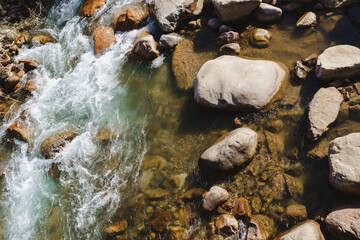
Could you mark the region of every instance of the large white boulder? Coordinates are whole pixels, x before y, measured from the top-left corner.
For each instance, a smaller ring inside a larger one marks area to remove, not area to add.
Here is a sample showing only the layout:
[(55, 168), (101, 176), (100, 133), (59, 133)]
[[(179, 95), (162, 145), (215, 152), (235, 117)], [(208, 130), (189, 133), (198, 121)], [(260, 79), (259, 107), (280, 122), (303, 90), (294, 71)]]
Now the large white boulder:
[(287, 232), (279, 237), (276, 238), (276, 240), (325, 240), (325, 239), (320, 229), (319, 224), (312, 220), (309, 220), (291, 229)]
[(328, 155), (330, 171), (329, 178), (331, 185), (341, 191), (347, 193), (356, 194), (360, 195), (360, 158), (359, 160), (360, 152), (360, 133), (352, 133), (343, 137), (339, 137), (330, 142), (329, 151), (329, 157)]
[(352, 206), (342, 206), (335, 209), (331, 211), (328, 215), (325, 220), (326, 225), (328, 230), (339, 239), (360, 239), (360, 205), (354, 205)]
[(183, 19), (189, 17), (198, 15), (202, 12), (204, 0), (173, 0), (169, 1), (165, 0), (149, 0), (147, 1), (149, 8), (149, 10), (154, 19), (162, 31), (169, 32), (173, 32), (176, 28), (179, 22)]
[(221, 21), (224, 22), (228, 22), (237, 20), (249, 15), (260, 5), (261, 1), (262, 0), (211, 0), (218, 16)]
[(360, 49), (354, 46), (348, 45), (339, 45), (327, 48), (323, 53), (318, 56), (316, 67), (316, 76), (321, 80), (326, 80), (347, 78), (351, 78), (360, 75)]
[(257, 145), (258, 139), (258, 134), (249, 128), (244, 127), (236, 129), (231, 132), (221, 141), (215, 144), (203, 153), (200, 158), (200, 162), (210, 169), (223, 171), (232, 170), (237, 167), (248, 161), (252, 158), (255, 153)]
[(288, 72), (286, 68), (275, 62), (263, 60), (250, 60), (233, 56), (221, 56), (204, 64), (199, 71), (195, 80), (194, 91), (195, 101), (201, 105), (224, 109), (237, 109), (256, 110), (264, 107), (273, 100), (281, 88), (282, 85), (288, 77)]
[(329, 129), (329, 125), (335, 121), (338, 115), (340, 108), (340, 106), (343, 100), (342, 94), (334, 87), (329, 87), (327, 88), (323, 88), (319, 89), (317, 93), (314, 96), (312, 100), (309, 105), (309, 111), (308, 115), (309, 121), (309, 129), (307, 133), (307, 137), (311, 140), (315, 141), (321, 136)]

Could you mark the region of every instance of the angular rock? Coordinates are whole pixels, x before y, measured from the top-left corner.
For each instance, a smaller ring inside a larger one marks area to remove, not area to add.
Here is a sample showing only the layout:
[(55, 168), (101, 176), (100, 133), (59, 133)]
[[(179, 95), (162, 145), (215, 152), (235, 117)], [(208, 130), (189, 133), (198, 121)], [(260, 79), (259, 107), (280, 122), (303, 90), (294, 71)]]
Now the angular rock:
[(312, 12), (307, 12), (297, 21), (296, 25), (298, 28), (302, 28), (306, 27), (315, 26), (317, 21), (316, 18), (316, 14)]
[(163, 32), (173, 32), (177, 27), (179, 22), (185, 18), (194, 16), (199, 15), (202, 11), (204, 0), (174, 0), (170, 1), (156, 0), (149, 0), (148, 3), (150, 13), (154, 18), (157, 24)]
[(24, 142), (29, 142), (29, 130), (24, 121), (20, 120), (16, 120), (12, 125), (11, 124), (7, 130), (10, 137), (12, 137)]
[(222, 22), (229, 22), (237, 20), (249, 15), (260, 5), (261, 1), (262, 0), (211, 0), (212, 3), (216, 11), (217, 15)]
[(48, 159), (52, 159), (56, 157), (56, 154), (60, 152), (63, 148), (75, 138), (78, 134), (77, 132), (70, 130), (66, 130), (68, 131), (61, 132), (45, 139), (41, 145), (40, 150), (40, 152), (44, 158)]
[(20, 79), (20, 78), (14, 75), (8, 68), (4, 67), (0, 67), (0, 86), (1, 86), (7, 90), (7, 91), (11, 91), (18, 83)]
[(283, 84), (288, 78), (288, 72), (286, 68), (275, 62), (260, 60), (250, 60), (232, 56), (222, 56), (213, 60), (206, 62), (201, 68), (196, 77), (194, 88), (194, 96), (197, 103), (202, 105), (222, 109), (236, 109), (257, 110), (263, 108), (277, 98), (280, 94), (280, 90)]
[(318, 56), (316, 67), (316, 75), (318, 79), (323, 80), (342, 79), (347, 78), (351, 78), (360, 75), (360, 49), (354, 46), (348, 45), (338, 45), (331, 47), (327, 48), (323, 53)]
[(39, 62), (27, 59), (21, 59), (20, 58), (19, 63), (23, 63), (24, 64), (24, 68), (26, 71), (27, 72), (31, 71), (39, 67), (40, 63)]
[(309, 105), (308, 120), (309, 118), (309, 129), (307, 133), (307, 136), (310, 140), (315, 141), (321, 136), (328, 130), (329, 125), (335, 121), (338, 115), (340, 108), (341, 103), (343, 102), (343, 98), (340, 92), (334, 87), (329, 87), (327, 88), (323, 88), (319, 89), (317, 93), (314, 96), (312, 100)]
[(262, 215), (255, 215), (251, 217), (249, 224), (247, 236), (247, 240), (268, 240), (274, 230), (274, 223), (269, 217)]
[(113, 235), (120, 234), (126, 231), (128, 224), (126, 220), (122, 220), (106, 228), (106, 231), (105, 231), (107, 235)]
[(219, 232), (226, 235), (232, 235), (236, 233), (238, 229), (238, 223), (234, 216), (227, 214), (223, 214), (216, 218), (215, 225), (216, 228), (218, 232)]
[(325, 221), (327, 228), (331, 234), (335, 236), (339, 239), (356, 240), (360, 239), (360, 204), (354, 205), (344, 206), (338, 207), (330, 212), (326, 218)]
[(52, 36), (46, 35), (36, 35), (38, 36), (34, 36), (31, 41), (32, 45), (36, 45), (38, 44), (45, 45), (46, 43), (50, 43), (55, 42), (55, 40)]
[(239, 41), (240, 39), (239, 34), (237, 32), (231, 31), (227, 31), (229, 32), (223, 32), (218, 38), (218, 42), (221, 44), (234, 43)]
[(267, 47), (269, 44), (272, 37), (271, 33), (265, 29), (257, 28), (253, 30), (252, 31), (250, 34), (250, 41), (252, 45), (259, 47)]
[(185, 233), (185, 229), (180, 227), (170, 227), (169, 230), (169, 240), (179, 240), (183, 239), (183, 237)]
[(332, 9), (345, 7), (347, 6), (359, 4), (360, 2), (359, 0), (320, 0), (321, 3), (324, 7)]
[(227, 201), (230, 196), (230, 195), (226, 190), (222, 188), (217, 186), (213, 186), (205, 195), (202, 201), (202, 209), (209, 212), (214, 211), (218, 206), (226, 201)]
[(279, 8), (266, 3), (261, 3), (259, 7), (255, 10), (255, 17), (258, 22), (263, 23), (269, 23), (274, 22), (278, 20), (282, 17), (282, 10)]
[(136, 29), (138, 29), (143, 21), (145, 20), (147, 16), (145, 12), (138, 9), (136, 9), (130, 8), (118, 14), (116, 14), (113, 20), (114, 28), (115, 26), (115, 31), (128, 31)]
[(94, 50), (95, 56), (103, 50), (108, 48), (116, 41), (115, 37), (115, 33), (113, 29), (110, 27), (98, 27), (94, 30), (93, 34), (94, 46)]
[(211, 28), (216, 30), (219, 29), (219, 28), (221, 24), (221, 23), (218, 18), (211, 18), (207, 23), (207, 25)]
[(286, 208), (281, 220), (284, 224), (289, 225), (293, 225), (299, 222), (306, 220), (308, 216), (307, 213), (306, 206), (298, 204), (293, 204), (295, 205), (290, 205)]
[(147, 60), (152, 60), (158, 57), (160, 53), (157, 49), (157, 42), (156, 42), (151, 34), (147, 32), (143, 32), (143, 33), (136, 37), (136, 38), (134, 42), (134, 46), (132, 52), (137, 54), (143, 57)]
[(232, 170), (240, 166), (251, 159), (256, 151), (258, 136), (258, 134), (249, 128), (244, 127), (236, 129), (231, 132), (221, 141), (215, 144), (204, 152), (200, 158), (200, 163), (211, 169), (219, 171), (225, 171)]
[(296, 226), (275, 239), (278, 240), (325, 240), (325, 239), (320, 229), (320, 228), (319, 224), (312, 220), (309, 220), (297, 226)]
[(99, 9), (105, 5), (106, 4), (106, 0), (85, 0), (84, 3), (83, 3), (79, 13), (79, 16), (84, 17), (90, 17), (94, 15), (95, 11)]
[(239, 55), (240, 51), (240, 45), (237, 43), (230, 43), (223, 45), (220, 49), (220, 53), (223, 55)]
[(329, 149), (329, 157), (328, 155), (330, 171), (329, 178), (331, 185), (341, 191), (347, 193), (360, 195), (360, 166), (359, 162), (360, 146), (360, 133), (352, 133), (343, 137), (339, 137), (330, 142)]
[(286, 11), (291, 12), (296, 10), (302, 7), (302, 4), (295, 2), (291, 2), (283, 6), (283, 9)]
[(174, 33), (169, 33), (171, 34), (165, 34), (161, 35), (159, 42), (159, 49), (163, 49), (165, 50), (174, 48), (177, 44), (179, 42), (184, 39), (183, 38), (183, 37), (178, 34)]

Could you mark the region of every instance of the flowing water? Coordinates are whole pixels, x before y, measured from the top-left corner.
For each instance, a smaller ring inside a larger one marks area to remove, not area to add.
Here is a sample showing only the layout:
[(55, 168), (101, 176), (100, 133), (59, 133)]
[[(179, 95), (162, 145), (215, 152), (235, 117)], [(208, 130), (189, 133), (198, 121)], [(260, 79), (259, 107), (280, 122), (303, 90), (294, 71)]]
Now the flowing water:
[[(198, 208), (199, 200), (186, 199), (186, 190), (201, 187), (207, 189), (214, 184), (225, 185), (233, 196), (242, 195), (250, 201), (254, 214), (266, 214), (278, 222), (287, 204), (300, 203), (308, 206), (310, 218), (327, 201), (327, 197), (334, 195), (327, 181), (326, 168), (319, 173), (317, 167), (306, 160), (307, 145), (304, 141), (304, 109), (314, 93), (319, 87), (315, 79), (311, 78), (302, 83), (289, 86), (286, 95), (289, 106), (253, 114), (222, 112), (201, 108), (193, 101), (192, 92), (183, 92), (176, 89), (169, 56), (161, 56), (151, 64), (132, 60), (126, 57), (139, 30), (116, 34), (116, 43), (102, 55), (95, 57), (90, 33), (98, 25), (110, 25), (113, 11), (145, 4), (136, 0), (108, 0), (105, 6), (88, 20), (76, 16), (82, 0), (68, 0), (57, 2), (50, 12), (43, 29), (34, 29), (35, 33), (47, 32), (57, 39), (57, 43), (52, 43), (23, 50), (18, 58), (28, 58), (40, 62), (41, 66), (35, 70), (37, 93), (18, 109), (14, 106), (8, 119), (0, 128), (2, 163), (6, 162), (6, 175), (2, 181), (1, 214), (3, 239), (103, 239), (105, 227), (121, 219), (127, 220), (129, 227), (122, 239), (140, 239), (145, 236), (152, 236), (155, 225), (152, 220), (169, 212), (172, 217), (166, 220), (169, 226), (180, 226), (186, 228), (186, 236), (193, 239), (208, 239), (204, 234), (209, 217), (200, 215)], [(320, 13), (321, 23), (313, 31), (305, 32), (294, 28), (296, 18), (287, 14), (278, 25), (269, 27), (274, 37), (268, 49), (257, 49), (247, 45), (242, 47), (241, 55), (280, 61), (291, 67), (294, 61), (306, 57), (314, 52), (319, 53), (333, 42), (360, 45), (359, 32), (345, 16)], [(236, 127), (232, 121), (236, 116), (262, 136), (258, 154), (245, 169), (237, 174), (222, 179), (210, 180), (199, 171), (197, 164), (200, 154), (226, 132)], [(80, 134), (52, 160), (45, 160), (40, 153), (40, 145), (47, 137), (65, 130), (74, 130)], [(5, 135), (6, 130), (23, 111), (27, 112), (31, 135), (28, 144), (16, 140), (12, 144)], [(203, 61), (216, 57), (217, 53), (211, 45), (215, 45), (217, 34), (206, 29), (195, 36), (195, 54), (204, 51)], [(346, 131), (359, 128), (359, 123), (351, 122), (338, 123)], [(61, 172), (59, 179), (49, 177), (48, 172), (55, 164)], [(109, 141), (99, 141), (97, 134), (104, 131), (110, 132)], [(245, 233), (240, 231), (236, 235), (235, 239), (245, 239)], [(154, 24), (150, 22), (146, 27), (157, 34)], [(314, 178), (321, 184), (315, 186), (311, 184)], [(279, 119), (283, 122), (279, 130), (276, 125)], [(336, 137), (337, 133), (329, 132), (328, 137)], [(287, 189), (283, 189), (284, 178), (287, 183)], [(246, 227), (242, 222), (241, 229), (245, 231)], [(163, 239), (163, 235), (157, 234), (158, 239)]]

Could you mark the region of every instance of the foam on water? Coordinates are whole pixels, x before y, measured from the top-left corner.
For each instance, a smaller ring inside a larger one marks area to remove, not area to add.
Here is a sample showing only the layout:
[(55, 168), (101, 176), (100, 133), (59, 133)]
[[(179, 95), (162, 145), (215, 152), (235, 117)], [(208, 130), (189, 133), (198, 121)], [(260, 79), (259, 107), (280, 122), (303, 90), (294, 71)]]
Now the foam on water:
[[(10, 164), (7, 169), (3, 196), (1, 202), (3, 214), (3, 230), (5, 239), (99, 239), (105, 227), (121, 203), (122, 188), (133, 182), (137, 176), (142, 159), (146, 151), (145, 134), (144, 128), (146, 119), (142, 114), (138, 105), (130, 100), (131, 94), (122, 83), (122, 69), (126, 58), (125, 54), (131, 49), (133, 40), (138, 32), (119, 33), (116, 37), (116, 43), (102, 56), (94, 57), (91, 37), (84, 35), (85, 29), (95, 19), (106, 22), (110, 17), (112, 7), (131, 3), (136, 1), (108, 1), (104, 9), (90, 20), (85, 20), (76, 16), (82, 0), (69, 0), (58, 4), (51, 12), (47, 26), (49, 31), (58, 41), (46, 45), (24, 50), (18, 58), (29, 58), (43, 63), (35, 72), (38, 91), (29, 101), (21, 106), (16, 115), (18, 117), (23, 110), (27, 111), (31, 128), (31, 139), (29, 144), (15, 141), (16, 148), (11, 155)], [(45, 160), (40, 154), (40, 146), (44, 139), (66, 129), (74, 129), (80, 133), (54, 160)], [(96, 133), (103, 127), (110, 129), (115, 135), (109, 144), (100, 144), (96, 142)], [(48, 177), (48, 171), (53, 164), (57, 164), (62, 173), (58, 182)], [(5, 131), (15, 118), (2, 125), (0, 131), (2, 139)], [(100, 14), (105, 15), (104, 19), (100, 18)]]

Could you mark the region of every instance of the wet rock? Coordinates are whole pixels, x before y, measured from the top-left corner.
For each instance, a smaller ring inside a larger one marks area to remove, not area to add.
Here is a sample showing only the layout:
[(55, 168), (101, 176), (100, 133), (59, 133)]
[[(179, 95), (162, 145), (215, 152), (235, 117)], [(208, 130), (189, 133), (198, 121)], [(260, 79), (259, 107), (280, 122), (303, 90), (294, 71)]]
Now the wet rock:
[(144, 192), (144, 193), (149, 199), (154, 200), (159, 200), (163, 199), (170, 194), (168, 190), (164, 190), (164, 189), (159, 188), (157, 189), (150, 189)]
[(231, 31), (235, 31), (235, 29), (229, 26), (225, 25), (220, 25), (219, 29), (218, 30), (219, 33), (227, 32)]
[(282, 120), (278, 119), (277, 120), (266, 122), (265, 127), (267, 130), (273, 133), (277, 133), (281, 132), (284, 128), (284, 122)]
[(186, 178), (187, 178), (187, 174), (185, 173), (181, 173), (183, 174), (178, 174), (171, 177), (171, 180), (173, 184), (176, 188), (180, 189), (184, 186)]
[(239, 55), (240, 51), (240, 45), (237, 43), (230, 43), (223, 45), (220, 49), (220, 53), (223, 55)]
[(179, 22), (185, 18), (194, 16), (199, 15), (202, 11), (203, 6), (204, 2), (203, 0), (186, 0), (188, 1), (182, 0), (164, 1), (158, 0), (150, 0), (148, 2), (149, 10), (155, 21), (162, 31), (167, 32), (173, 32), (177, 27)]
[(218, 18), (211, 18), (207, 23), (207, 24), (210, 28), (215, 30), (219, 29), (219, 28), (221, 24), (221, 23)]
[(355, 5), (359, 3), (359, 1), (357, 0), (320, 0), (320, 2), (324, 7), (332, 9), (345, 7), (346, 6)]
[(172, 218), (172, 216), (171, 212), (167, 211), (160, 213), (156, 218), (155, 218), (152, 220), (151, 225), (154, 230), (159, 233), (161, 233), (165, 231), (166, 230), (169, 223)]
[(39, 62), (27, 59), (20, 59), (19, 62), (20, 63), (24, 64), (24, 68), (26, 72), (32, 71), (33, 70), (39, 67), (40, 63)]
[(263, 23), (269, 23), (274, 22), (278, 20), (282, 17), (282, 10), (279, 8), (266, 3), (261, 3), (259, 7), (255, 10), (255, 17), (258, 22)]
[(125, 232), (128, 226), (128, 224), (126, 220), (122, 220), (106, 228), (106, 234), (109, 235), (117, 235), (122, 233)]
[(283, 9), (286, 11), (291, 12), (296, 10), (302, 7), (302, 4), (301, 4), (297, 2), (291, 2), (289, 3), (285, 5), (284, 5)]
[(265, 240), (269, 239), (272, 234), (274, 230), (274, 223), (269, 217), (262, 215), (254, 215), (250, 220), (248, 228), (247, 239), (248, 240)]
[(225, 22), (229, 22), (237, 20), (249, 15), (260, 5), (261, 1), (262, 0), (211, 0), (212, 3), (216, 11), (217, 16), (219, 17), (220, 21)]
[(193, 29), (197, 29), (202, 28), (201, 19), (196, 19), (198, 20), (194, 20), (187, 23), (189, 24), (187, 24), (188, 28)]
[(283, 216), (282, 219), (281, 219), (284, 224), (289, 225), (293, 225), (299, 222), (301, 222), (307, 219), (308, 215), (307, 214), (306, 206), (298, 204), (293, 204), (295, 205), (290, 205), (286, 208)]
[(190, 200), (194, 200), (203, 198), (203, 197), (206, 192), (206, 190), (202, 188), (195, 188), (191, 189), (185, 192), (184, 197), (185, 199)]
[(298, 28), (302, 28), (306, 27), (315, 26), (317, 21), (316, 18), (316, 14), (312, 12), (307, 12), (297, 21), (296, 25)]
[(53, 179), (59, 179), (61, 174), (61, 172), (57, 166), (52, 166), (49, 170), (48, 172), (48, 176)]
[(45, 45), (47, 43), (51, 43), (55, 42), (55, 40), (52, 36), (46, 35), (36, 35), (38, 36), (34, 36), (31, 41), (32, 45), (40, 45), (38, 44)]
[(67, 130), (54, 135), (45, 139), (41, 145), (40, 150), (40, 152), (44, 158), (48, 159), (52, 159), (55, 158), (57, 153), (58, 153), (69, 143), (76, 137), (79, 136), (77, 132), (71, 130)]
[(200, 163), (211, 169), (218, 171), (225, 171), (232, 170), (240, 166), (251, 159), (255, 153), (257, 145), (258, 138), (258, 134), (249, 128), (244, 127), (236, 129), (231, 132), (222, 140), (218, 142), (208, 149), (201, 155), (200, 159)]
[(24, 32), (19, 35), (17, 37), (15, 41), (15, 44), (20, 47), (25, 44), (29, 43), (29, 37), (28, 33)]
[(360, 239), (360, 205), (350, 205), (346, 206), (341, 206), (334, 209), (329, 213), (325, 220), (328, 231), (339, 239), (356, 240)]
[(251, 216), (251, 209), (248, 201), (244, 198), (239, 198), (235, 200), (235, 206), (233, 212), (234, 212), (234, 216), (238, 219), (243, 217), (250, 218)]
[(159, 49), (165, 49), (163, 50), (173, 49), (182, 39), (183, 41), (183, 37), (175, 33), (171, 33), (169, 34), (165, 34), (161, 35), (159, 42)]
[(230, 196), (230, 195), (226, 190), (222, 188), (217, 186), (213, 186), (205, 195), (202, 201), (202, 209), (209, 212), (214, 211), (218, 206), (226, 201)]
[(302, 197), (304, 193), (304, 185), (301, 179), (291, 176), (287, 174), (283, 174), (286, 184), (286, 188), (289, 195), (294, 198), (297, 197)]
[(343, 137), (339, 137), (330, 142), (329, 151), (329, 164), (330, 170), (329, 179), (332, 186), (343, 192), (347, 193), (356, 194), (360, 195), (360, 166), (358, 162), (358, 157), (360, 153), (360, 133), (352, 133)]
[(157, 48), (157, 44), (153, 37), (150, 33), (146, 32), (144, 32), (138, 36), (135, 40), (134, 45), (132, 52), (137, 54), (143, 57), (147, 60), (152, 60), (158, 57), (159, 55), (159, 51), (155, 48)]
[(17, 120), (11, 125), (9, 127), (7, 130), (9, 136), (17, 139), (24, 142), (29, 142), (29, 129), (26, 123), (26, 120), (21, 118)]
[(223, 214), (216, 218), (215, 225), (216, 228), (218, 232), (219, 232), (226, 235), (232, 235), (236, 233), (238, 229), (238, 223), (234, 216), (227, 214)]
[(312, 220), (309, 220), (291, 229), (285, 233), (275, 239), (278, 240), (300, 240), (304, 239), (309, 240), (325, 240), (325, 239), (320, 229), (319, 224)]
[(199, 104), (206, 106), (223, 109), (238, 109), (257, 110), (263, 108), (281, 95), (280, 94), (282, 85), (288, 78), (288, 74), (287, 69), (275, 62), (260, 60), (250, 60), (232, 56), (222, 56), (213, 60), (206, 62), (201, 68), (196, 77), (194, 88), (195, 101)]
[(4, 66), (5, 66), (11, 63), (12, 61), (11, 57), (6, 53), (4, 53), (0, 55), (0, 64)]
[(195, 78), (197, 73), (203, 64), (209, 59), (213, 58), (214, 54), (212, 52), (211, 54), (204, 52), (199, 52), (194, 49), (194, 41), (187, 39), (182, 40), (184, 41), (179, 42), (175, 48), (172, 58), (172, 70), (174, 74), (176, 81), (176, 85), (179, 89), (183, 90), (187, 90), (191, 89), (194, 85)]
[(83, 3), (79, 13), (79, 16), (84, 17), (90, 17), (94, 15), (95, 11), (101, 8), (106, 4), (106, 0), (85, 0)]
[(297, 61), (295, 65), (295, 68), (294, 68), (296, 76), (298, 79), (302, 79), (302, 80), (306, 79), (308, 74), (310, 71), (310, 69), (306, 66), (303, 65), (301, 61)]
[(315, 141), (327, 131), (329, 127), (329, 125), (335, 121), (338, 115), (343, 98), (340, 92), (334, 87), (327, 88), (321, 88), (314, 96), (312, 100), (309, 105), (308, 120), (309, 118), (309, 129), (307, 133), (307, 136), (310, 140)]
[(8, 68), (4, 67), (0, 67), (0, 86), (1, 86), (7, 90), (7, 91), (11, 91), (15, 86), (19, 82), (20, 78), (14, 75)]
[(229, 32), (223, 32), (218, 38), (218, 42), (221, 44), (234, 43), (239, 41), (240, 39), (239, 34), (237, 32), (231, 31), (227, 31)]
[(250, 41), (252, 45), (259, 47), (267, 47), (269, 44), (272, 37), (271, 33), (265, 29), (257, 28), (252, 31), (250, 35)]
[(94, 46), (94, 51), (95, 55), (99, 54), (101, 51), (110, 47), (116, 41), (115, 36), (114, 30), (110, 27), (106, 27), (108, 26), (104, 27), (98, 27), (94, 30), (93, 34)]
[(360, 75), (360, 49), (356, 47), (349, 45), (339, 45), (327, 48), (322, 54), (320, 54), (317, 60), (316, 71), (316, 75), (318, 79), (323, 80), (342, 79), (347, 78), (351, 78)]
[(123, 31), (123, 32), (132, 30), (137, 29), (139, 28), (141, 24), (147, 17), (146, 12), (138, 9), (136, 9), (130, 8), (118, 14), (116, 14), (113, 20), (114, 28), (115, 26), (115, 31)]
[(182, 240), (185, 233), (185, 229), (180, 227), (170, 227), (169, 230), (169, 240)]

